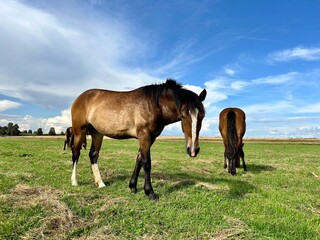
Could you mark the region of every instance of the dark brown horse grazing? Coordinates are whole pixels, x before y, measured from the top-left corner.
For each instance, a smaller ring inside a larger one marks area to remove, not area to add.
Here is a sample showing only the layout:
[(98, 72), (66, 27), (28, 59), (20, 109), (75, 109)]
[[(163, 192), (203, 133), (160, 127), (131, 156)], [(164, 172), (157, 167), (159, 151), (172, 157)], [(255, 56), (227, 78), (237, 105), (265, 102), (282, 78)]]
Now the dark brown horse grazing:
[[(236, 167), (240, 167), (240, 157), (241, 157), (244, 171), (247, 171), (246, 165), (244, 159), (243, 144), (242, 140), (246, 130), (245, 113), (241, 109), (237, 108), (227, 108), (222, 110), (219, 116), (219, 130), (221, 134), (225, 148), (224, 157), (224, 168), (228, 168), (228, 172), (235, 176), (236, 172)], [(228, 158), (228, 166), (226, 160)]]
[[(64, 149), (65, 151), (66, 149), (66, 145), (69, 148), (71, 148), (72, 144), (72, 138), (73, 132), (72, 127), (68, 127), (65, 133)], [(83, 149), (86, 149), (86, 146), (87, 142), (85, 137), (83, 144), (81, 145), (85, 148)]]
[(193, 92), (185, 89), (175, 81), (170, 79), (162, 84), (145, 86), (131, 91), (122, 92), (94, 89), (86, 91), (79, 96), (74, 102), (71, 108), (72, 120), (72, 127), (74, 131), (74, 143), (72, 151), (73, 169), (71, 180), (73, 185), (78, 185), (76, 175), (76, 168), (80, 153), (81, 145), (88, 129), (92, 137), (92, 143), (89, 155), (95, 182), (99, 187), (104, 187), (105, 185), (101, 178), (100, 172), (98, 168), (98, 162), (99, 152), (104, 135), (115, 139), (138, 138), (140, 146), (137, 156), (135, 167), (129, 183), (129, 187), (133, 193), (137, 193), (137, 181), (141, 168), (143, 166), (145, 179), (144, 189), (145, 193), (151, 199), (158, 199), (158, 197), (154, 192), (151, 183), (151, 162), (150, 149), (155, 140), (160, 134), (166, 125), (176, 122), (181, 121), (183, 130), (186, 136), (187, 144), (187, 152), (191, 157), (195, 157), (199, 151), (199, 133), (205, 112), (202, 102), (206, 96), (206, 90), (204, 89), (199, 96)]

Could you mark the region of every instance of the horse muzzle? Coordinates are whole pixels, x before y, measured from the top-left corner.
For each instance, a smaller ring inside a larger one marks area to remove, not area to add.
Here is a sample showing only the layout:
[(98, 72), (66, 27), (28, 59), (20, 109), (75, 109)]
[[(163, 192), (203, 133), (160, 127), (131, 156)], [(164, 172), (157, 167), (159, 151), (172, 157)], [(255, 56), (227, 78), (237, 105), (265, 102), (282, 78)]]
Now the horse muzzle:
[(200, 151), (200, 147), (196, 148), (193, 152), (190, 147), (187, 147), (187, 152), (190, 157), (196, 157)]

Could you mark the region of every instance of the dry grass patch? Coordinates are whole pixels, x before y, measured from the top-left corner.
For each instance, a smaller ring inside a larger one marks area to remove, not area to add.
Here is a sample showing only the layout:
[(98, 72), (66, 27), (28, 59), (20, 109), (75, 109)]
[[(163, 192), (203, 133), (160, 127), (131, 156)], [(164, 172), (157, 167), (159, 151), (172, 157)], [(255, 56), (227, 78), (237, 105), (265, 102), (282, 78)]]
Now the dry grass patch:
[(14, 202), (14, 208), (26, 208), (38, 205), (42, 206), (46, 211), (47, 213), (45, 217), (41, 219), (40, 224), (38, 227), (29, 230), (21, 239), (48, 239), (46, 238), (61, 239), (66, 238), (66, 232), (84, 225), (83, 220), (74, 214), (65, 203), (59, 200), (63, 193), (62, 191), (48, 187), (41, 186), (37, 187), (33, 187), (19, 184), (8, 194), (0, 196), (11, 202)]
[(230, 227), (231, 228), (223, 229), (221, 230), (211, 237), (210, 239), (220, 240), (231, 239), (238, 239), (236, 240), (243, 239), (248, 239), (246, 238), (247, 232), (248, 234), (250, 230), (249, 228), (244, 222), (239, 219), (230, 217), (225, 217), (225, 219)]
[(209, 183), (203, 182), (197, 182), (195, 185), (195, 186), (207, 188), (209, 190), (215, 191), (217, 192), (226, 193), (230, 191), (230, 188), (227, 186), (222, 186)]
[(107, 199), (105, 202), (99, 209), (97, 209), (98, 214), (99, 212), (103, 212), (107, 210), (113, 205), (119, 203), (127, 203), (128, 201), (128, 200), (122, 197), (117, 197), (119, 198)]

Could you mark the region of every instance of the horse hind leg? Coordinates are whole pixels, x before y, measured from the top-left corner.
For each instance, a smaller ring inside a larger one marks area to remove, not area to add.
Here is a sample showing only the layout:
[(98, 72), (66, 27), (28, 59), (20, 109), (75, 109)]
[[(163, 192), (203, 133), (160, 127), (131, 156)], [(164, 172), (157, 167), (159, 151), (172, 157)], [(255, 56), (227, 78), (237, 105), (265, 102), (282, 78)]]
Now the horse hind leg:
[(103, 138), (103, 135), (100, 134), (96, 132), (91, 134), (92, 138), (92, 143), (89, 154), (93, 174), (95, 183), (99, 188), (105, 187), (106, 186), (104, 182), (102, 180), (100, 172), (98, 166), (98, 161), (99, 153), (101, 146)]
[[(72, 169), (71, 182), (73, 186), (78, 186), (77, 177), (77, 164), (80, 156), (81, 142), (80, 137), (74, 137), (73, 135), (72, 154), (73, 167)], [(79, 144), (80, 142), (80, 146)]]
[(74, 132), (69, 139), (70, 140), (66, 143), (72, 148), (72, 156), (73, 166), (71, 178), (71, 182), (73, 186), (78, 186), (77, 177), (77, 165), (80, 155), (81, 146), (83, 141), (83, 139), (85, 136), (85, 132), (80, 130)]
[(139, 151), (137, 155), (136, 162), (134, 170), (132, 174), (132, 176), (129, 183), (129, 188), (130, 188), (132, 193), (137, 193), (137, 182), (140, 171), (142, 167), (141, 156), (141, 152), (139, 148)]

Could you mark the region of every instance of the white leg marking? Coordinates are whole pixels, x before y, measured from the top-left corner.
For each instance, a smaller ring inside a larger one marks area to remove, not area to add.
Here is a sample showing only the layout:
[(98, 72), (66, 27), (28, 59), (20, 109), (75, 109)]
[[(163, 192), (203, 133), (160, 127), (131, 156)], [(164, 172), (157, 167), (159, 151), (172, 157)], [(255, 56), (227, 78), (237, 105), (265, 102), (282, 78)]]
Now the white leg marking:
[(191, 156), (195, 156), (195, 143), (196, 137), (197, 123), (198, 109), (195, 109), (195, 112), (191, 113), (192, 130), (192, 141), (191, 152)]
[(99, 188), (105, 187), (105, 185), (101, 178), (100, 172), (98, 166), (98, 164), (94, 163), (96, 164), (92, 164), (92, 169), (94, 177), (95, 182), (96, 186), (97, 184)]
[(77, 178), (76, 173), (77, 175), (77, 168), (76, 170), (77, 166), (77, 164), (75, 161), (73, 168), (71, 179), (72, 185), (74, 186), (78, 186)]

